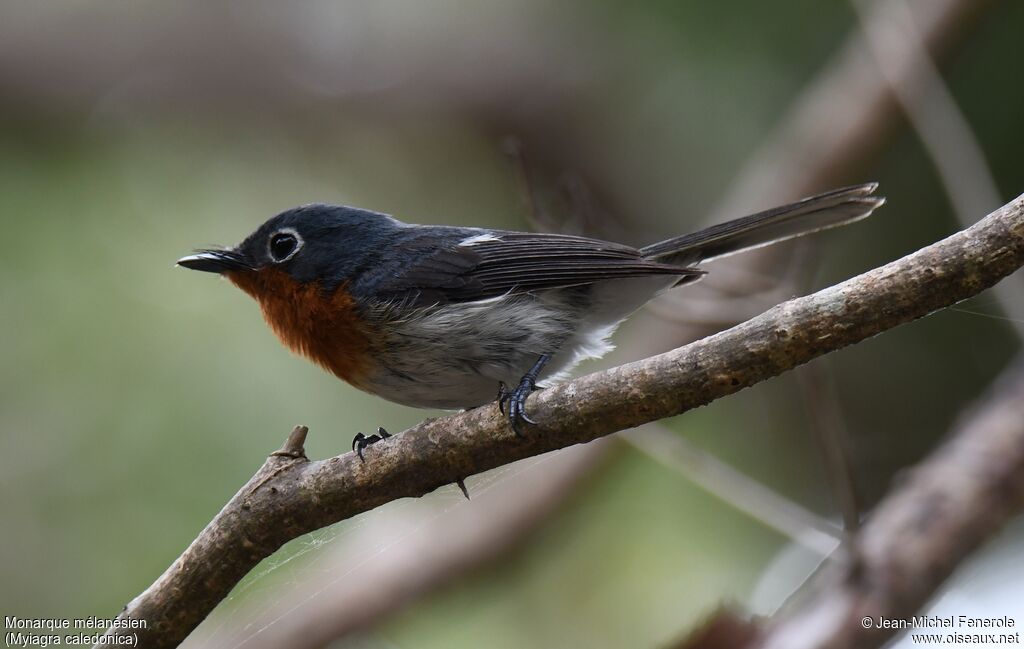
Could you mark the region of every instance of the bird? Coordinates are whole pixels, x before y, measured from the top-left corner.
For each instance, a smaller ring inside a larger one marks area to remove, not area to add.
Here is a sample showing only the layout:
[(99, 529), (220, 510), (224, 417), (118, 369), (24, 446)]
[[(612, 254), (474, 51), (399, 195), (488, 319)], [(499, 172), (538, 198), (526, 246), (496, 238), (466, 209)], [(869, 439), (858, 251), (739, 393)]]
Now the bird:
[[(863, 219), (885, 202), (875, 194), (877, 182), (837, 189), (640, 248), (582, 236), (469, 227), (407, 224), (387, 214), (346, 206), (317, 203), (286, 210), (267, 220), (235, 247), (203, 248), (177, 260), (180, 267), (220, 274), (257, 301), (267, 323), (284, 345), (359, 389), (397, 403), (420, 408), (469, 409), (496, 402), (515, 434), (523, 437), (526, 424), (538, 425), (525, 411), (526, 397), (541, 385), (561, 382), (581, 360), (601, 357), (611, 349), (610, 335), (628, 316), (659, 294), (700, 280), (706, 273), (700, 263)], [(374, 435), (357, 434), (351, 445), (361, 459), (365, 448), (390, 436), (383, 427)]]

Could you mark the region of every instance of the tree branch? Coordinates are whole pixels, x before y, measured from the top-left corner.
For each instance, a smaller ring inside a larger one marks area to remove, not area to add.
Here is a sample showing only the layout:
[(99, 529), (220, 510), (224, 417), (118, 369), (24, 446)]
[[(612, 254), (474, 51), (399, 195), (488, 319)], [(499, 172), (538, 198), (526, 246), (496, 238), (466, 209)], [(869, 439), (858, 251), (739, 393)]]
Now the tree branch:
[[(233, 611), (227, 623), (202, 625), (187, 639), (190, 649), (220, 649), (227, 646), (248, 649), (324, 649), (341, 637), (371, 630), (389, 616), (507, 554), (569, 500), (606, 457), (614, 439), (606, 438), (566, 450), (549, 459), (516, 469), (513, 479), (503, 479), (487, 486), (468, 483), (472, 500), (466, 503), (460, 492), (442, 515), (432, 516), (438, 503), (421, 502), (422, 508), (404, 509), (393, 516), (376, 516), (354, 533), (332, 542), (316, 559), (318, 567), (327, 566), (292, 587), (277, 582), (273, 606), (260, 597)], [(389, 540), (370, 562), (362, 563), (367, 549), (377, 549), (381, 539)], [(410, 518), (417, 521), (414, 534), (405, 533), (406, 526), (397, 524), (396, 518), (407, 524)]]
[[(845, 347), (979, 293), (1024, 264), (1024, 199), (1023, 195), (970, 228), (901, 259), (814, 294), (786, 302), (736, 327), (664, 354), (580, 378), (534, 394), (528, 402), (529, 413), (543, 424), (520, 440), (493, 406), (426, 421), (369, 449), (365, 464), (351, 452), (325, 460), (308, 461), (293, 447), (287, 456), (273, 455), (157, 581), (124, 609), (118, 618), (145, 619), (149, 628), (137, 631), (140, 647), (175, 647), (258, 562), (295, 537), (403, 497), (420, 496), (462, 477), (690, 410), (774, 376), (824, 354)], [(107, 635), (132, 633), (111, 628)]]
[(836, 562), (821, 575), (816, 588), (809, 590), (803, 604), (775, 619), (763, 638), (746, 646), (764, 649), (862, 649), (883, 646), (897, 629), (864, 628), (863, 619), (904, 620), (915, 614), (961, 561), (1004, 525), (1006, 521), (1024, 507), (1024, 360), (1018, 360), (996, 383), (989, 396), (970, 411), (953, 430), (948, 441), (912, 471), (897, 489), (883, 500), (849, 550), (848, 560)]

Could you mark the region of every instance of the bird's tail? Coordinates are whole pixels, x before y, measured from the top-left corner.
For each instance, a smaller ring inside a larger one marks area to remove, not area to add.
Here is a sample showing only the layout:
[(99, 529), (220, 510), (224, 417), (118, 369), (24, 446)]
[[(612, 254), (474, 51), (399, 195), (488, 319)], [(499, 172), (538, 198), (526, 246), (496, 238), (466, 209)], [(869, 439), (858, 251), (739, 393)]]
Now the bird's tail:
[(699, 231), (650, 245), (641, 249), (643, 256), (663, 263), (690, 265), (813, 232), (843, 225), (865, 218), (884, 203), (884, 198), (871, 195), (877, 188), (877, 183), (868, 183), (835, 190), (751, 215), (715, 225)]

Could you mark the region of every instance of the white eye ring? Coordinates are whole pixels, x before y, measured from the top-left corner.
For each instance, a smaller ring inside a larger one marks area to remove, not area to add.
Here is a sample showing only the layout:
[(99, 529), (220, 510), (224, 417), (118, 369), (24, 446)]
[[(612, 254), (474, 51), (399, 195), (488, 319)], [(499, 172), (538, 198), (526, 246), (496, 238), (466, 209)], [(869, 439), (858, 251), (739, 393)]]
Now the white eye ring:
[[(269, 258), (275, 263), (282, 263), (294, 257), (304, 245), (304, 241), (294, 228), (282, 228), (271, 235), (267, 241), (267, 253)], [(295, 242), (294, 246), (287, 254), (282, 257), (277, 257), (274, 253), (274, 248), (275, 240), (283, 234), (291, 238)]]

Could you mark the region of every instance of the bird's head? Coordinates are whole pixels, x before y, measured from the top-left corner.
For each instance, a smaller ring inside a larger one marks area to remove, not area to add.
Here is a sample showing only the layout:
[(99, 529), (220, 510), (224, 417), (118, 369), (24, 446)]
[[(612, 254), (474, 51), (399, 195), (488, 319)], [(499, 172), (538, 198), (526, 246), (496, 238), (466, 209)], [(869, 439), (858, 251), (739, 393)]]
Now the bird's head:
[(375, 245), (400, 224), (389, 216), (356, 208), (321, 204), (313, 204), (287, 210), (269, 219), (235, 247), (201, 249), (178, 260), (177, 265), (195, 270), (221, 274), (258, 299), (263, 299), (261, 292), (283, 283), (291, 283), (304, 287), (314, 284), (325, 294), (329, 294), (348, 278), (376, 250)]
[(316, 204), (291, 209), (271, 218), (234, 248), (202, 249), (178, 260), (177, 264), (190, 269), (221, 274), (257, 300), (267, 321), (278, 336), (289, 348), (312, 359), (345, 380), (359, 386), (369, 371), (365, 352), (369, 344), (367, 334), (361, 324), (354, 297), (345, 289), (356, 270), (373, 263), (388, 235), (403, 225), (386, 215), (347, 207)]

